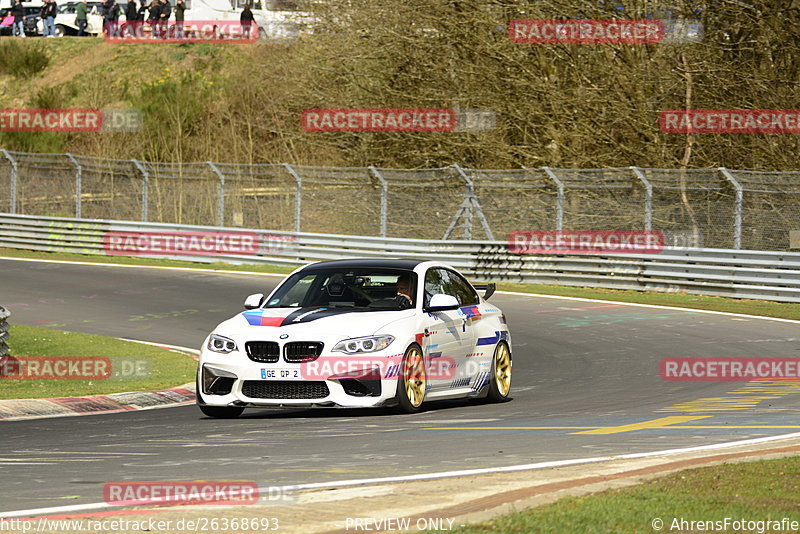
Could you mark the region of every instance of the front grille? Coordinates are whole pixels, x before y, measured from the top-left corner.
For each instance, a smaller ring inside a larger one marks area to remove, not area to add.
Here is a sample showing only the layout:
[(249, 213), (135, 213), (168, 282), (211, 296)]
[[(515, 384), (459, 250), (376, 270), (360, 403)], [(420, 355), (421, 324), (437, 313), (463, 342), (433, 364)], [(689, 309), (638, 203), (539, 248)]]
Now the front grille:
[(245, 381), (243, 385), (242, 392), (245, 396), (252, 398), (269, 399), (319, 399), (329, 396), (329, 391), (325, 382), (321, 381), (273, 381), (265, 380), (263, 381)]
[(245, 349), (248, 356), (252, 361), (263, 363), (275, 363), (279, 361), (280, 350), (277, 342), (269, 341), (250, 341), (245, 344)]
[(323, 348), (323, 343), (319, 342), (289, 342), (284, 345), (284, 360), (291, 363), (301, 363), (315, 360), (321, 355)]

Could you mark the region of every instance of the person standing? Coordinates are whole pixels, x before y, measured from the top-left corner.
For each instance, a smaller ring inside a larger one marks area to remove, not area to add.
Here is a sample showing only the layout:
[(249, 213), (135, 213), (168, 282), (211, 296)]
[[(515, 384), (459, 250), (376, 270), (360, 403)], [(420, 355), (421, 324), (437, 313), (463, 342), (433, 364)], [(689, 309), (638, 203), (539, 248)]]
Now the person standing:
[(149, 24), (151, 33), (151, 38), (159, 38), (159, 29), (160, 7), (159, 0), (152, 0), (152, 1), (148, 9), (148, 18), (147, 20)]
[(125, 27), (125, 31), (128, 35), (133, 36), (137, 35), (138, 17), (138, 11), (135, 0), (129, 0), (126, 6), (125, 15), (126, 20)]
[(171, 13), (171, 7), (168, 0), (160, 0), (159, 20), (160, 30), (161, 37), (165, 39), (169, 37), (168, 32), (168, 23)]
[(88, 25), (87, 6), (85, 0), (80, 0), (76, 6), (76, 24), (78, 28), (77, 36), (86, 36), (87, 34), (86, 29)]
[(141, 4), (138, 10), (137, 15), (137, 22), (144, 22), (146, 18), (146, 14), (148, 10), (148, 7), (147, 0), (141, 0)]
[(117, 35), (115, 28), (118, 18), (119, 8), (115, 0), (104, 0), (102, 7), (104, 23), (104, 28), (107, 34), (112, 34)]
[(14, 17), (13, 28), (13, 35), (21, 37), (26, 37), (24, 29), (24, 21), (25, 9), (20, 0), (16, 0), (16, 1), (12, 8), (11, 12)]
[(55, 37), (55, 27), (54, 22), (57, 11), (57, 5), (55, 0), (46, 0), (40, 11), (40, 16), (43, 22), (43, 37)]
[(175, 7), (176, 33), (176, 38), (181, 39), (184, 37), (183, 30), (183, 26), (185, 15), (186, 6), (184, 0), (177, 0)]
[(244, 7), (240, 17), (240, 22), (242, 29), (243, 39), (249, 39), (250, 37), (251, 26), (254, 21), (254, 16), (248, 3)]

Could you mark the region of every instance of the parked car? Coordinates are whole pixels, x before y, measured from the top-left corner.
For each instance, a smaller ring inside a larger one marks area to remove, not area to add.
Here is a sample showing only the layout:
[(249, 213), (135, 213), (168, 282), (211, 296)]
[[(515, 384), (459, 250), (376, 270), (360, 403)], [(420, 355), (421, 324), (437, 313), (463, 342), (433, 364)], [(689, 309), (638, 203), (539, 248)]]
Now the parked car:
[[(78, 2), (66, 2), (58, 5), (58, 12), (55, 21), (56, 36), (60, 37), (66, 35), (77, 35), (78, 31), (75, 15)], [(87, 2), (87, 24), (86, 33), (90, 35), (96, 35), (102, 32), (103, 27), (102, 6), (102, 2)], [(37, 28), (40, 33), (43, 31), (42, 22), (38, 21)]]
[[(23, 25), (26, 35), (37, 35), (35, 21), (39, 18), (39, 14), (41, 7), (41, 3), (32, 3), (24, 2), (25, 16), (23, 21)], [(11, 7), (0, 8), (0, 36), (13, 35), (13, 29), (12, 24), (14, 19), (11, 13)]]
[(493, 283), (481, 288), (487, 291), (481, 298), (473, 285), (451, 267), (433, 261), (364, 259), (329, 261), (308, 265), (293, 272), (267, 297), (259, 293), (246, 298), (245, 311), (217, 326), (204, 342), (199, 361), (197, 380), (197, 404), (203, 413), (212, 417), (237, 417), (247, 407), (304, 407), (323, 406), (362, 407), (397, 406), (406, 413), (418, 412), (423, 402), (436, 399), (485, 398), (498, 403), (508, 398), (511, 387), (511, 338), (504, 313), (486, 300), (494, 290)]

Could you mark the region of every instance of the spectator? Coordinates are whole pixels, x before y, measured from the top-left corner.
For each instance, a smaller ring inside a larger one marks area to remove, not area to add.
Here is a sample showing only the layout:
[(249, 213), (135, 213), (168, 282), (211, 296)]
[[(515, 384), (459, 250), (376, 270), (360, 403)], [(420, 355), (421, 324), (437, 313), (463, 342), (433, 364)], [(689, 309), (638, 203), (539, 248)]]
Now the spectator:
[(148, 22), (150, 26), (151, 34), (151, 38), (155, 38), (159, 37), (159, 32), (158, 28), (160, 15), (160, 7), (159, 0), (152, 0), (148, 12)]
[(141, 0), (141, 4), (138, 10), (137, 15), (137, 21), (140, 22), (144, 22), (146, 17), (146, 14), (148, 10), (147, 0)]
[(119, 14), (119, 7), (116, 2), (116, 0), (104, 0), (102, 6), (104, 22), (104, 27), (107, 34), (116, 33), (115, 30)]
[(57, 5), (55, 0), (46, 0), (40, 11), (40, 16), (43, 23), (43, 37), (55, 37), (55, 27), (54, 22), (57, 11)]
[(76, 24), (78, 28), (77, 36), (86, 36), (87, 34), (86, 29), (88, 25), (87, 6), (86, 2), (84, 0), (80, 0), (76, 6)]
[(13, 30), (13, 35), (21, 37), (25, 37), (24, 25), (24, 21), (25, 9), (20, 0), (16, 0), (16, 1), (12, 8), (11, 12), (14, 17)]
[(254, 16), (250, 8), (250, 4), (246, 4), (241, 14), (240, 19), (240, 23), (242, 27), (242, 33), (244, 39), (250, 39), (250, 34), (251, 26), (254, 21)]
[(159, 21), (160, 29), (160, 33), (162, 38), (168, 38), (168, 23), (171, 13), (171, 7), (168, 0), (160, 0)]
[(126, 6), (125, 15), (126, 21), (125, 28), (128, 35), (133, 36), (137, 35), (138, 17), (138, 11), (135, 0), (129, 0)]
[(185, 2), (182, 0), (177, 0), (175, 8), (176, 32), (176, 38), (181, 39), (184, 37), (183, 31), (184, 15), (186, 8)]

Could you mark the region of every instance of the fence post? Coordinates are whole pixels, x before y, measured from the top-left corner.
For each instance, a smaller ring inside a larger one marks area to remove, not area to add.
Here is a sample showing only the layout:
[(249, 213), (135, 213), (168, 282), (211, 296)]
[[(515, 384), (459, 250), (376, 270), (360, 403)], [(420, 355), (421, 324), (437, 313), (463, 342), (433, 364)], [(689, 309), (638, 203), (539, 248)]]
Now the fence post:
[(10, 189), (9, 193), (10, 197), (10, 203), (9, 212), (12, 214), (16, 214), (17, 194), (17, 162), (6, 149), (0, 149), (0, 151), (9, 162), (11, 167), (10, 184)]
[(143, 180), (142, 185), (142, 210), (141, 219), (144, 223), (148, 221), (148, 205), (149, 199), (148, 195), (149, 177), (147, 170), (145, 168), (137, 159), (132, 160), (135, 167), (141, 172)]
[(290, 164), (284, 162), (284, 166), (288, 172), (292, 175), (296, 182), (295, 216), (295, 232), (301, 232), (301, 223), (302, 201), (302, 178)]
[(564, 200), (565, 194), (565, 188), (563, 183), (557, 176), (553, 170), (549, 167), (542, 167), (542, 169), (555, 184), (557, 187), (557, 201), (556, 224), (556, 231), (563, 231)]
[(386, 237), (387, 233), (388, 205), (388, 185), (386, 181), (380, 173), (377, 168), (373, 166), (369, 166), (369, 170), (378, 180), (381, 185), (380, 214), (380, 237)]
[(734, 228), (734, 249), (741, 249), (742, 231), (743, 199), (743, 188), (736, 178), (732, 174), (726, 167), (720, 167), (719, 170), (726, 179), (735, 189), (735, 205)]
[(216, 164), (210, 161), (206, 162), (217, 176), (219, 181), (218, 184), (217, 215), (217, 226), (224, 227), (225, 201), (225, 176), (217, 166)]
[(632, 166), (630, 168), (645, 187), (645, 220), (644, 218), (645, 231), (652, 231), (652, 196), (653, 190), (652, 185), (643, 172), (638, 167)]
[(66, 153), (67, 158), (71, 161), (76, 168), (76, 176), (75, 180), (76, 184), (75, 217), (78, 218), (82, 218), (82, 167), (73, 155), (69, 153)]

